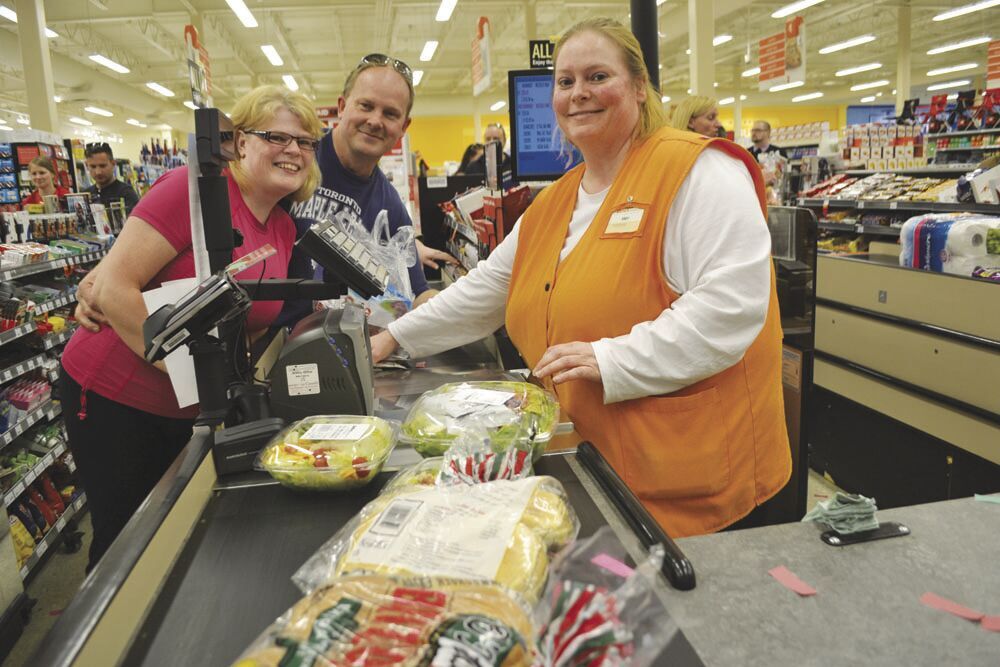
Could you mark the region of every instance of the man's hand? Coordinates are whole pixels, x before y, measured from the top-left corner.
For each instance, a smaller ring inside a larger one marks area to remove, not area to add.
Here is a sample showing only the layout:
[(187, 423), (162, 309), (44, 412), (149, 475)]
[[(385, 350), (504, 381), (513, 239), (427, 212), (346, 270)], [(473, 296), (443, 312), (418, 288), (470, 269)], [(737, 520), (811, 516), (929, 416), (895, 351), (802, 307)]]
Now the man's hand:
[(80, 283), (76, 295), (78, 304), (73, 314), (82, 327), (90, 331), (96, 333), (100, 331), (102, 326), (108, 325), (108, 320), (94, 301), (94, 294), (93, 290), (96, 272), (91, 270)]
[(441, 269), (439, 262), (443, 262), (457, 266), (459, 263), (454, 257), (447, 253), (436, 249), (425, 246), (420, 240), (416, 240), (416, 246), (419, 260), (423, 266), (434, 269)]
[(533, 375), (540, 379), (551, 375), (554, 384), (559, 384), (571, 380), (587, 380), (597, 382), (602, 380), (596, 356), (590, 343), (578, 342), (570, 342), (549, 347), (543, 355), (533, 371)]
[(371, 337), (372, 360), (373, 364), (379, 363), (385, 359), (397, 349), (398, 343), (388, 330), (385, 330)]

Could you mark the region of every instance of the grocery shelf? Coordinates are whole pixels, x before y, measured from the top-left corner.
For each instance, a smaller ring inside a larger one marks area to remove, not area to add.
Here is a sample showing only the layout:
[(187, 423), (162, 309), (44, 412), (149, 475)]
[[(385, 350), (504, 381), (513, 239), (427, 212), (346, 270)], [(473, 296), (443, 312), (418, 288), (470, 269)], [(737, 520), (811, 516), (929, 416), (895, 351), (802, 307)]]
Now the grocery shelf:
[(818, 229), (842, 232), (855, 232), (858, 225), (823, 221), (819, 221), (817, 224)]
[(844, 174), (852, 176), (866, 176), (878, 173), (887, 173), (903, 175), (922, 175), (945, 174), (963, 174), (976, 168), (978, 164), (961, 164), (959, 165), (929, 165), (925, 167), (906, 169), (862, 170), (854, 170), (850, 169), (843, 172)]
[(49, 400), (28, 412), (23, 418), (10, 427), (0, 435), (0, 448), (5, 447), (32, 426), (45, 418), (50, 420), (61, 413), (61, 404), (52, 400)]
[(775, 145), (782, 149), (792, 148), (813, 147), (819, 147), (819, 140), (804, 140), (797, 142), (776, 142)]
[(37, 306), (34, 313), (36, 315), (40, 315), (76, 302), (76, 290), (72, 289), (60, 296), (42, 303)]
[(797, 202), (799, 206), (868, 210), (891, 210), (926, 212), (959, 212), (982, 213), (1000, 213), (1000, 206), (989, 204), (910, 201), (892, 200), (864, 200), (829, 198), (798, 198)]
[(74, 255), (70, 255), (53, 260), (8, 268), (0, 272), (0, 280), (9, 280), (45, 272), (69, 266), (73, 266), (99, 260), (107, 254), (107, 249)]
[(67, 450), (66, 444), (60, 443), (44, 456), (13, 486), (3, 495), (3, 501), (5, 507), (9, 506), (15, 500), (50, 466)]
[(82, 492), (73, 502), (66, 507), (64, 512), (56, 521), (55, 525), (51, 527), (40, 542), (35, 546), (35, 550), (20, 569), (20, 573), (22, 580), (26, 579), (32, 572), (46, 552), (55, 545), (62, 535), (67, 523), (82, 511), (86, 502), (86, 495)]
[(926, 139), (929, 141), (933, 141), (942, 138), (966, 136), (974, 136), (988, 134), (1000, 134), (1000, 128), (992, 128), (988, 129), (982, 129), (978, 130), (930, 134), (926, 135)]
[(1000, 150), (1000, 144), (993, 144), (995, 145), (979, 146), (953, 147), (943, 148), (938, 148), (934, 151), (937, 153), (950, 152), (977, 151)]
[(65, 330), (57, 334), (49, 334), (43, 338), (43, 350), (49, 350), (67, 342), (72, 336), (76, 329), (71, 330)]
[(4, 345), (29, 334), (36, 330), (36, 326), (34, 322), (29, 322), (3, 332), (0, 332), (0, 346)]
[(816, 224), (819, 229), (856, 234), (866, 234), (893, 237), (899, 237), (901, 228), (881, 225), (869, 225), (857, 223), (840, 223), (825, 221), (820, 221)]
[(45, 354), (39, 354), (12, 365), (0, 371), (0, 383), (5, 383), (26, 373), (29, 371), (42, 366), (46, 358)]

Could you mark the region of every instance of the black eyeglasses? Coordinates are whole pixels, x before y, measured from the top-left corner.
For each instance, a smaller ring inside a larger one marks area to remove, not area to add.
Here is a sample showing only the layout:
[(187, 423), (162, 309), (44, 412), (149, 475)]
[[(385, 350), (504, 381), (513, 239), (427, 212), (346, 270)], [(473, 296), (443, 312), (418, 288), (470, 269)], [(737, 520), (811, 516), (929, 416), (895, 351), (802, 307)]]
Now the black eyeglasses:
[(109, 144), (105, 142), (94, 142), (85, 144), (85, 156), (89, 157), (97, 153), (106, 153), (110, 155), (112, 154), (112, 150)]
[(295, 141), (300, 149), (313, 152), (317, 150), (320, 140), (307, 137), (295, 137), (286, 133), (274, 131), (264, 131), (247, 129), (242, 131), (247, 134), (257, 136), (270, 143), (284, 147), (289, 146), (292, 141)]
[(412, 85), (413, 81), (413, 73), (411, 68), (404, 62), (398, 59), (379, 53), (372, 53), (363, 57), (359, 63), (358, 68), (366, 65), (373, 66), (390, 66), (399, 73)]

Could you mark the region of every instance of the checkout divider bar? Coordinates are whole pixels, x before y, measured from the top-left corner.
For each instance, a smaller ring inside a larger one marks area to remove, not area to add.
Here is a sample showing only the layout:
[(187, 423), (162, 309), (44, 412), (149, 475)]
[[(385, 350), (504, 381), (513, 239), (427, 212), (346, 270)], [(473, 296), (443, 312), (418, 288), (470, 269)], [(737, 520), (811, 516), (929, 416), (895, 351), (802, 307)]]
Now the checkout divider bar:
[(658, 543), (664, 547), (664, 560), (661, 571), (674, 588), (681, 590), (692, 590), (697, 585), (693, 566), (681, 550), (652, 517), (596, 448), (589, 442), (583, 442), (577, 447), (576, 454), (577, 459), (590, 474), (620, 512), (626, 522), (647, 550)]

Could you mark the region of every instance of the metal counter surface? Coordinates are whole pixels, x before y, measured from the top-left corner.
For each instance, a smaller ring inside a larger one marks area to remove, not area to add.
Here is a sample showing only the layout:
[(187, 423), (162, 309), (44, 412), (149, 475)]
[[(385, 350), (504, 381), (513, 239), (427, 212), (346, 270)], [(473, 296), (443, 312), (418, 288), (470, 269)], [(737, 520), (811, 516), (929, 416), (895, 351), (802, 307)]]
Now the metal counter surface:
[[(698, 588), (666, 598), (667, 608), (707, 666), (903, 665), (952, 666), (1000, 665), (1000, 634), (986, 631), (974, 623), (922, 605), (918, 599), (928, 591), (989, 615), (1000, 615), (1000, 505), (965, 499), (878, 511), (880, 521), (896, 521), (911, 528), (911, 535), (834, 548), (820, 541), (818, 525), (796, 523), (676, 540), (698, 571)], [(767, 571), (782, 564), (818, 591), (814, 597), (801, 597), (780, 585)]]

